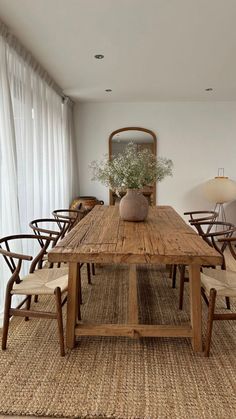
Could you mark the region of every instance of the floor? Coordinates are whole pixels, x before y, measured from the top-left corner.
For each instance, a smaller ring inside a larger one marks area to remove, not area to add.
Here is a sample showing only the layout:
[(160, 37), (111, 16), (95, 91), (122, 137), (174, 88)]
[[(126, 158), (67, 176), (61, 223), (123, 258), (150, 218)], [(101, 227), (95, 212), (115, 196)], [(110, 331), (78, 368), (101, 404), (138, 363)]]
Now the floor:
[[(232, 270), (236, 271), (236, 262), (232, 257), (228, 251), (227, 254), (227, 266)], [(33, 418), (31, 419), (38, 417), (36, 416), (8, 416), (0, 415), (0, 419), (8, 418), (9, 419), (13, 418), (26, 419)], [(42, 419), (46, 419), (46, 417), (43, 417), (41, 416)], [(62, 419), (64, 418), (60, 418), (58, 419)]]
[[(0, 419), (6, 418), (10, 419), (14, 418), (15, 419), (25, 419), (36, 418), (36, 416), (8, 416), (0, 415)], [(47, 419), (49, 418), (43, 417), (39, 417), (42, 419)], [(60, 419), (64, 419), (62, 418), (57, 418)]]

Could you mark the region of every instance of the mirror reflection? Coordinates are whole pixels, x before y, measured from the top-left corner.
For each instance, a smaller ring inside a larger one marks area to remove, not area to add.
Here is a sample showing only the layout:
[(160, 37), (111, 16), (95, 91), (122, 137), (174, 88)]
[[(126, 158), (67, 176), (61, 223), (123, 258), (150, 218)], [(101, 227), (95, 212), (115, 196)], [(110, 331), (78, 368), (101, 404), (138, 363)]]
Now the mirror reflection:
[(128, 143), (132, 142), (138, 146), (136, 147), (140, 150), (147, 148), (153, 153), (155, 154), (155, 148), (154, 139), (152, 135), (148, 133), (142, 131), (132, 130), (126, 130), (128, 131), (123, 131), (116, 134), (112, 137), (111, 154), (112, 156), (116, 156), (120, 153), (122, 153), (124, 149), (127, 145)]
[[(124, 149), (130, 142), (135, 143), (139, 151), (146, 148), (149, 149), (152, 153), (156, 155), (156, 136), (153, 131), (146, 128), (136, 127), (127, 127), (118, 129), (112, 132), (109, 138), (109, 158), (111, 159), (124, 151)], [(142, 192), (147, 199), (150, 205), (156, 205), (156, 184), (145, 187), (145, 188)], [(110, 205), (117, 203), (118, 199), (116, 195), (113, 191), (110, 191)]]

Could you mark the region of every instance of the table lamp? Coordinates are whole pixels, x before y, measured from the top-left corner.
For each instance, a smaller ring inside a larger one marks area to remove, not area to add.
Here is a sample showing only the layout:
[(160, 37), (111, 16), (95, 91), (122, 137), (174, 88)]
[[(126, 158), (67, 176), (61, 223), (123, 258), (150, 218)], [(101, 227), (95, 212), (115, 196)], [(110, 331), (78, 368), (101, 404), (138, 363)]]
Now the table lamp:
[(206, 199), (207, 198), (211, 203), (212, 201), (215, 205), (214, 211), (218, 212), (218, 221), (226, 221), (225, 211), (224, 208), (224, 204), (231, 201), (236, 200), (236, 182), (230, 179), (224, 175), (224, 168), (218, 168), (218, 176), (206, 182), (204, 186)]

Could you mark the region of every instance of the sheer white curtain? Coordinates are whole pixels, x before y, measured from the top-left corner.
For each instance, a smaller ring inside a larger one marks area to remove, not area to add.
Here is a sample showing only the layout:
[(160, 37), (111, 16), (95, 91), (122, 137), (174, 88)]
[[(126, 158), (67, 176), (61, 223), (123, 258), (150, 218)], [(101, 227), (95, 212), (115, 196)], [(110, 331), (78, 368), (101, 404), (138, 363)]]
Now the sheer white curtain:
[[(9, 234), (17, 234), (20, 230), (20, 225), (18, 199), (17, 186), (17, 164), (16, 147), (14, 121), (11, 99), (10, 87), (7, 68), (7, 47), (0, 35), (0, 238)], [(2, 321), (3, 307), (6, 278), (9, 277), (9, 271), (1, 255), (0, 262), (0, 326)]]
[[(48, 84), (48, 79), (37, 65), (32, 65), (32, 57), (20, 51), (2, 36), (0, 31), (0, 168), (1, 176), (0, 181), (1, 209), (0, 218), (0, 237), (13, 234), (29, 232), (29, 222), (35, 218), (50, 217), (53, 210), (59, 208), (68, 208), (73, 194), (73, 182), (76, 178), (75, 174), (76, 168), (73, 149), (73, 134), (72, 103), (67, 99), (63, 105), (61, 96)], [(0, 285), (0, 320), (3, 309), (4, 292), (7, 276), (3, 268), (2, 255), (0, 261), (1, 274)]]
[(74, 142), (75, 136), (74, 129), (73, 106), (73, 102), (68, 98), (64, 101), (63, 108), (63, 133), (64, 149), (64, 153), (69, 157), (65, 161), (65, 165), (64, 170), (68, 175), (63, 179), (64, 183), (64, 193), (68, 195), (68, 198), (71, 202), (71, 198), (75, 196), (78, 191), (76, 186), (79, 184), (78, 175), (78, 170), (76, 154), (77, 153), (75, 141)]

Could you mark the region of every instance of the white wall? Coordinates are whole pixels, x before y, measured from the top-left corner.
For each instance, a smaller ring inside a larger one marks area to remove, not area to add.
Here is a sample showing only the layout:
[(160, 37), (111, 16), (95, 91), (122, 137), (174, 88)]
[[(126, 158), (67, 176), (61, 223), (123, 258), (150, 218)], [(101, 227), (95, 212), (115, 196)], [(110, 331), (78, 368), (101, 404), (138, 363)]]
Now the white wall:
[[(149, 128), (156, 133), (158, 140), (158, 155), (167, 157), (172, 159), (174, 163), (174, 172), (172, 178), (167, 178), (158, 185), (157, 198), (158, 204), (166, 204), (174, 206), (181, 215), (185, 210), (211, 208), (212, 206), (205, 198), (201, 190), (201, 184), (216, 175), (218, 167), (225, 167), (225, 175), (236, 180), (236, 102), (162, 102), (158, 103), (82, 103), (76, 105), (74, 114), (78, 151), (79, 177), (79, 195), (93, 195), (108, 203), (108, 190), (97, 182), (92, 182), (88, 166), (92, 160), (101, 159), (108, 150), (108, 136), (115, 129), (127, 126), (137, 126)], [(227, 206), (226, 210), (229, 218), (236, 222), (236, 201)]]

